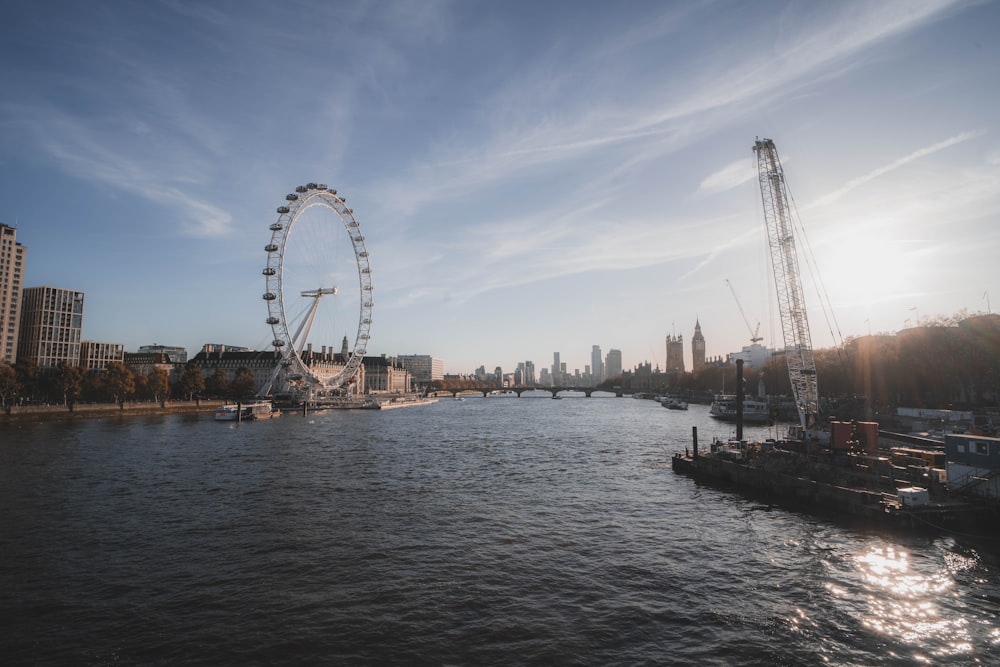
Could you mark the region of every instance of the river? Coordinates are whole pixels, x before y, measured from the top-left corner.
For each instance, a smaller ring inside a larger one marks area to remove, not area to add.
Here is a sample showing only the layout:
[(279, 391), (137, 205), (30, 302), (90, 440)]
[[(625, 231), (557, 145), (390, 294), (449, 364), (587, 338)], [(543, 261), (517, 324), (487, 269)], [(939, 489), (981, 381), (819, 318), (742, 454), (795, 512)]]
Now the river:
[(651, 401), (606, 397), (552, 399), (543, 397), (475, 397), (389, 411), (327, 411), (251, 423), (223, 423), (199, 414), (0, 424), (0, 655), (5, 665), (469, 665), (1000, 664), (1000, 558), (952, 538), (900, 538), (863, 532), (696, 483), (671, 471), (670, 454), (689, 446), (694, 425), (702, 442), (730, 435), (731, 426), (711, 421), (704, 406), (672, 412)]

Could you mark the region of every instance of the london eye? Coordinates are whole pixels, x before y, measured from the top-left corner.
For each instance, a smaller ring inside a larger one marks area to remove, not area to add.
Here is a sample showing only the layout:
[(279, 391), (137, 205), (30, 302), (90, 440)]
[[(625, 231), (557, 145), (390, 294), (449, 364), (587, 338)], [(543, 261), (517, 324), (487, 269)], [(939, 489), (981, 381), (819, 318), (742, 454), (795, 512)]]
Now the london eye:
[[(263, 297), (268, 309), (267, 323), (271, 329), (277, 366), (259, 393), (263, 396), (281, 392), (310, 396), (336, 395), (351, 391), (357, 379), (370, 336), (372, 309), (372, 280), (368, 254), (360, 227), (343, 195), (323, 184), (310, 183), (296, 188), (277, 209), (278, 219), (270, 225), (271, 237), (266, 247), (265, 286)], [(351, 329), (355, 330), (353, 344), (347, 339)]]

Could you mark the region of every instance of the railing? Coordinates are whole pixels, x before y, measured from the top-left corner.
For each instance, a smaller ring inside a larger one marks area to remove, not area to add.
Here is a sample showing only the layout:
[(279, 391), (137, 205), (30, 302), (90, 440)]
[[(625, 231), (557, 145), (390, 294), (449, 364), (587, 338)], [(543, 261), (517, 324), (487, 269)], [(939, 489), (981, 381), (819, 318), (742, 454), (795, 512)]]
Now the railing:
[(1000, 469), (993, 469), (984, 475), (977, 475), (971, 474), (967, 475), (964, 483), (957, 487), (951, 489), (952, 494), (961, 494), (969, 491), (977, 486), (985, 483), (999, 476), (1000, 476)]

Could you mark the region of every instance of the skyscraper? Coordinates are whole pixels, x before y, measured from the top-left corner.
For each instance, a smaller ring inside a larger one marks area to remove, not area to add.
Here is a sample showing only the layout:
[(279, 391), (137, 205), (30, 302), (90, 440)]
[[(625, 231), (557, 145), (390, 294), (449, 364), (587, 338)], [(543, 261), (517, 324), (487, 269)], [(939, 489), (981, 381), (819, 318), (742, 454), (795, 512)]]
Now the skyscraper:
[(590, 371), (594, 378), (594, 384), (599, 384), (604, 381), (604, 360), (601, 356), (601, 345), (595, 345), (590, 348)]
[(705, 357), (706, 353), (705, 340), (700, 325), (700, 321), (696, 318), (695, 332), (692, 338), (692, 366), (694, 373), (704, 368), (705, 364)]
[(80, 363), (80, 350), (84, 301), (84, 292), (44, 286), (24, 289), (17, 358), (25, 357), (34, 360), (40, 369), (53, 369), (62, 361), (77, 367)]
[(612, 379), (622, 375), (622, 351), (615, 349), (610, 349), (606, 357), (605, 366), (605, 375), (606, 379)]
[(598, 384), (604, 380), (604, 367), (601, 349), (598, 345), (592, 345), (591, 362), (591, 372), (594, 384)]
[(16, 229), (0, 222), (0, 360), (11, 364), (15, 363), (18, 349), (18, 345), (25, 256), (26, 248), (16, 241)]
[(551, 380), (552, 386), (559, 386), (562, 382), (562, 365), (560, 362), (560, 353), (554, 351), (553, 362), (551, 369)]

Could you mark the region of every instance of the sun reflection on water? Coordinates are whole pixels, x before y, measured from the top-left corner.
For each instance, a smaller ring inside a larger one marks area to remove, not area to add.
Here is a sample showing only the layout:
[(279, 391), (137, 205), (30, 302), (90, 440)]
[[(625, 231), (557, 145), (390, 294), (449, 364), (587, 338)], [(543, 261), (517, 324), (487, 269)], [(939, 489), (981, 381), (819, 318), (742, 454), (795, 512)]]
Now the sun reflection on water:
[[(862, 584), (863, 613), (860, 621), (867, 629), (894, 641), (909, 645), (922, 652), (927, 652), (935, 659), (968, 655), (974, 650), (967, 618), (954, 616), (941, 606), (955, 587), (954, 573), (974, 567), (976, 560), (954, 554), (945, 560), (944, 566), (932, 572), (921, 572), (911, 561), (909, 554), (891, 545), (878, 545), (853, 559)], [(845, 593), (831, 585), (830, 592), (839, 597)]]

